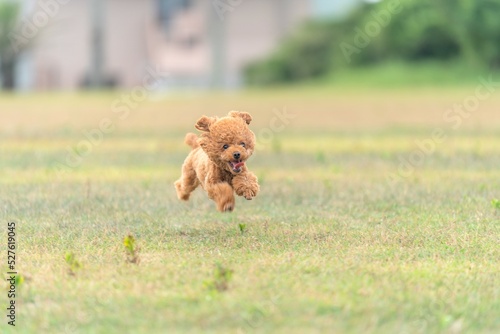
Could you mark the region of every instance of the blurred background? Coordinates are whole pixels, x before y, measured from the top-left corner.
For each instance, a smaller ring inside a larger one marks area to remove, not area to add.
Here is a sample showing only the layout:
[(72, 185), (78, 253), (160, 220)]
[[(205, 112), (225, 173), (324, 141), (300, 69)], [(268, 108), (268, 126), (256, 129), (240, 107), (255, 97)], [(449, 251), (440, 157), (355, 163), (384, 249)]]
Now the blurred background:
[[(480, 72), (497, 70), (500, 65), (500, 2), (495, 0), (384, 1), (352, 0), (232, 0), (146, 0), (142, 1), (124, 0), (0, 0), (0, 32), (1, 86), (3, 90), (30, 91), (53, 90), (75, 90), (93, 87), (127, 89), (141, 84), (150, 66), (168, 77), (157, 90), (222, 88), (227, 89), (308, 81), (319, 81), (325, 84), (368, 81), (374, 84), (456, 82), (463, 83), (475, 79)], [(394, 13), (389, 11), (394, 4)]]
[(46, 0), (2, 1), (0, 7), (2, 26), (1, 33), (2, 89), (29, 90), (72, 90), (94, 86), (120, 88), (129, 88), (142, 83), (148, 65), (153, 65), (169, 73), (169, 79), (164, 88), (202, 88), (217, 87), (230, 88), (241, 87), (245, 81), (245, 67), (253, 61), (267, 56), (305, 21), (339, 13), (346, 14), (354, 2), (342, 1), (333, 6), (327, 1), (310, 0), (243, 1), (151, 0), (142, 1), (124, 0), (95, 1), (87, 0), (59, 1)]

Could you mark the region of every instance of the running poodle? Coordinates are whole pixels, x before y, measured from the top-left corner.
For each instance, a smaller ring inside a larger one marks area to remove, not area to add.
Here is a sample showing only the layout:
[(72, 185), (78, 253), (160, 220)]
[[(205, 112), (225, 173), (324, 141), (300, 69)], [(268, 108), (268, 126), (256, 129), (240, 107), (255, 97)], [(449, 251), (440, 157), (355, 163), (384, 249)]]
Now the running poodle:
[(201, 184), (202, 188), (207, 191), (209, 197), (214, 200), (219, 211), (233, 211), (235, 204), (234, 191), (239, 196), (244, 196), (248, 201), (256, 196), (260, 188), (258, 182), (257, 177), (246, 168), (245, 162), (253, 154), (255, 143), (255, 136), (248, 126), (252, 120), (251, 114), (245, 112), (231, 111), (228, 116), (220, 118), (203, 116), (197, 122), (195, 127), (202, 132), (199, 138), (194, 133), (188, 133), (185, 138), (185, 142), (193, 149), (184, 162), (180, 179), (175, 182), (178, 199), (187, 201), (191, 193)]

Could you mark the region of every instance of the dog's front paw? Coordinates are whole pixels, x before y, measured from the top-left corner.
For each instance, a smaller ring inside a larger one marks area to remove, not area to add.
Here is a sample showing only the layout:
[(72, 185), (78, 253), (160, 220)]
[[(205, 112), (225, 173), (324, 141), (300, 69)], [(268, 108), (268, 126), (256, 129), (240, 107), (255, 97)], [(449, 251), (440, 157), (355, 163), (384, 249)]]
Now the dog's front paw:
[(251, 187), (245, 188), (242, 193), (242, 196), (246, 198), (244, 199), (251, 200), (257, 195), (257, 194), (259, 190), (259, 187), (257, 186), (253, 186)]
[(238, 196), (242, 196), (249, 200), (253, 199), (256, 196), (260, 189), (259, 185), (257, 181), (257, 177), (253, 174), (248, 172), (248, 173), (234, 177), (232, 183), (236, 193)]

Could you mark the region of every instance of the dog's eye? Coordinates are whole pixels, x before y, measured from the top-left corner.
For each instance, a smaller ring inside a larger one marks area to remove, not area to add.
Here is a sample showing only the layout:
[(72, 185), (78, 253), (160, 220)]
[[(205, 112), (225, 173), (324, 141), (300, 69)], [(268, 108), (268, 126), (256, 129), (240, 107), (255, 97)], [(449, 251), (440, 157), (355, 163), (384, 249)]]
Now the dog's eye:
[(241, 146), (245, 148), (246, 146), (244, 142), (240, 143)]
[(226, 144), (224, 145), (223, 146), (224, 151), (225, 150), (230, 146)]

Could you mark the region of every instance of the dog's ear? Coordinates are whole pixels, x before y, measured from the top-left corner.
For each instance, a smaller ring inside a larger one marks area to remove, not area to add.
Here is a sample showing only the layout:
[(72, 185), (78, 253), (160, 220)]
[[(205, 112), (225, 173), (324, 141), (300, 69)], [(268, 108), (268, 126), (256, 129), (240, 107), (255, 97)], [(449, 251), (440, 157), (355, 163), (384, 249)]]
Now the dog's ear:
[(202, 116), (197, 122), (195, 125), (195, 128), (201, 131), (205, 132), (209, 132), (209, 129), (212, 124), (216, 121), (216, 118), (212, 117)]
[(229, 111), (229, 116), (237, 118), (238, 117), (242, 118), (246, 123), (246, 124), (250, 124), (252, 120), (252, 118), (250, 114), (246, 112), (232, 111), (230, 113)]

